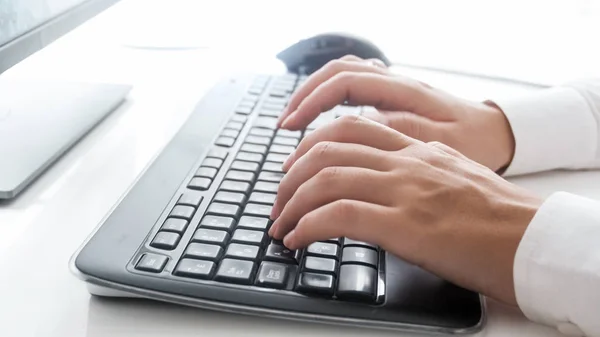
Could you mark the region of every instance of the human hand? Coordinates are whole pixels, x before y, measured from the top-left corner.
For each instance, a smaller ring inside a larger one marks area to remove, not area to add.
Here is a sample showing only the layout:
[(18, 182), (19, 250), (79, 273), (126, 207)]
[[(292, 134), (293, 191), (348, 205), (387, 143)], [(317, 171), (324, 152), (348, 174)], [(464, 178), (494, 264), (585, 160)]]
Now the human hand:
[(402, 258), (456, 284), (512, 304), (516, 304), (513, 281), (513, 262), (516, 250), (526, 228), (541, 204), (540, 200), (498, 176), (494, 172), (440, 143), (424, 143), (363, 117), (345, 116), (314, 131), (305, 138), (283, 166), (287, 173), (281, 182), (272, 216), (275, 220), (268, 234), (283, 241), (290, 250), (304, 247), (313, 242), (342, 237), (373, 243)]
[(329, 110), (346, 101), (354, 105), (374, 106), (378, 111), (367, 113), (366, 117), (388, 126), (411, 137), (425, 142), (439, 141), (457, 150), (472, 159), (495, 171), (506, 167), (510, 162), (514, 154), (514, 139), (509, 123), (500, 109), (492, 105), (465, 100), (454, 96), (413, 79), (393, 74), (380, 62), (373, 60), (363, 60), (355, 56), (347, 56), (341, 59), (332, 61), (309, 77), (291, 98), (279, 121), (282, 128), (294, 130), (303, 129), (315, 119), (321, 112)]

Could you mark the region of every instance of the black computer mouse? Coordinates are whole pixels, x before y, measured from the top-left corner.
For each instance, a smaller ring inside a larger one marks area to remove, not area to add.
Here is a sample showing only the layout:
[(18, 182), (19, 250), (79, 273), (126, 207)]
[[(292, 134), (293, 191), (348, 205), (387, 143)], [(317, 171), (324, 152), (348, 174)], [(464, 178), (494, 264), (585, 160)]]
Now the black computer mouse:
[(343, 33), (327, 33), (317, 35), (300, 41), (294, 44), (277, 54), (277, 58), (284, 62), (289, 72), (301, 74), (309, 74), (317, 70), (331, 60), (339, 58), (349, 54), (357, 56), (364, 59), (375, 58), (379, 59), (389, 67), (390, 62), (380, 49), (368, 40), (357, 36)]

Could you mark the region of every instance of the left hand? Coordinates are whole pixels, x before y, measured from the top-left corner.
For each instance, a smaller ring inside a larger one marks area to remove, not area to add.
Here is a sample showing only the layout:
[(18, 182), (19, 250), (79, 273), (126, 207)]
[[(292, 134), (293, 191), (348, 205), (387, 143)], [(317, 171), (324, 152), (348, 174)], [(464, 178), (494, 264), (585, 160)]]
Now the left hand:
[(517, 247), (528, 225), (541, 203), (539, 199), (505, 180), (489, 169), (467, 158), (456, 151), (440, 143), (425, 143), (408, 137), (390, 128), (362, 117), (346, 116), (316, 130), (306, 137), (284, 165), (287, 174), (281, 182), (273, 212), (274, 224), (268, 233), (278, 240), (284, 238), (284, 243), (290, 250), (304, 247), (313, 242), (339, 237), (346, 237), (378, 245), (387, 251), (459, 285), (512, 304), (516, 304), (512, 274), (513, 262)]

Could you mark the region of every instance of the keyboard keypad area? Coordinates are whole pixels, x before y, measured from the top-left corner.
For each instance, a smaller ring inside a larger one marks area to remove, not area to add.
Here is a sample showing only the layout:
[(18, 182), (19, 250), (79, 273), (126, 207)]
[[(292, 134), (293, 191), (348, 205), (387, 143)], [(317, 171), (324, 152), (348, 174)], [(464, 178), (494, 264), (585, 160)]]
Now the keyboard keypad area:
[[(378, 247), (367, 243), (343, 238), (337, 238), (309, 245), (305, 250), (293, 251), (268, 236), (267, 232), (271, 224), (270, 215), (280, 182), (284, 176), (281, 165), (295, 149), (302, 138), (312, 130), (352, 111), (358, 112), (358, 108), (341, 106), (323, 114), (304, 131), (277, 130), (276, 123), (292, 92), (305, 78), (292, 75), (287, 75), (277, 78), (257, 77), (215, 141), (215, 145), (200, 165), (155, 235), (147, 243), (154, 251), (144, 253), (136, 260), (135, 269), (149, 273), (162, 273), (170, 258), (177, 260), (169, 277), (214, 281), (223, 283), (284, 290), (312, 296), (375, 303), (380, 298), (378, 288), (382, 252)], [(202, 216), (196, 214), (205, 199), (211, 200)], [(171, 255), (176, 250), (183, 253), (177, 256)]]

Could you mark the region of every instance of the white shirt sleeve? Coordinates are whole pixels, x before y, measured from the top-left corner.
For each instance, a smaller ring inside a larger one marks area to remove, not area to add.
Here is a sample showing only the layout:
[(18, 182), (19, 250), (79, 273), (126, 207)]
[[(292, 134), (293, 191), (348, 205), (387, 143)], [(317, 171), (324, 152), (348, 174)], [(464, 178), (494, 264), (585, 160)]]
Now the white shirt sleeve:
[(600, 167), (600, 79), (570, 83), (563, 86), (543, 90), (520, 98), (494, 101), (504, 112), (511, 126), (515, 139), (515, 153), (512, 161), (504, 174), (508, 176), (557, 169), (575, 169), (596, 168)]
[[(519, 307), (530, 320), (553, 326), (567, 335), (582, 335), (600, 337), (600, 202), (560, 192), (552, 195), (546, 200), (529, 225), (519, 245), (514, 262), (514, 277), (516, 296)], [(505, 113), (515, 136), (516, 148), (513, 160), (504, 175), (515, 175), (555, 169), (583, 169), (600, 167), (600, 80), (590, 80), (545, 90), (523, 98), (507, 101), (494, 101)]]
[(530, 320), (555, 327), (567, 335), (600, 337), (600, 202), (562, 192), (558, 192), (547, 199), (529, 225), (518, 247), (514, 264), (514, 277), (516, 297), (519, 307)]

